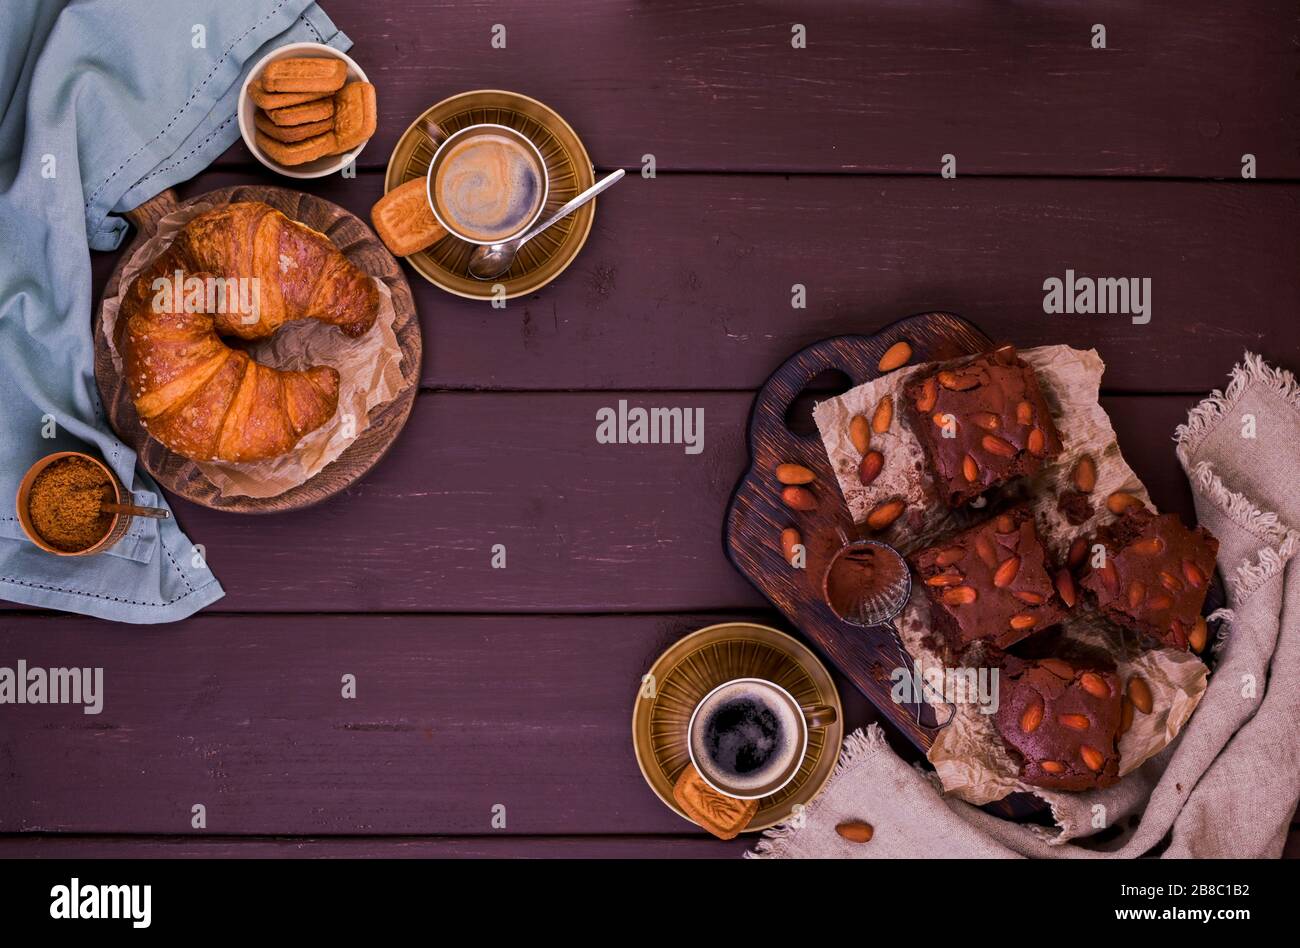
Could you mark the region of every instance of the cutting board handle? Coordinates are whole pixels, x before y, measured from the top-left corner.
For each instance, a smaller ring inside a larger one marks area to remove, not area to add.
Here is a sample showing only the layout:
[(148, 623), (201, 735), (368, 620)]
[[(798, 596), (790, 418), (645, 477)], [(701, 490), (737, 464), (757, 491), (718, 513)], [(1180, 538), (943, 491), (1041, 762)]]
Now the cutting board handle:
[[(768, 380), (756, 397), (751, 431), (789, 430), (785, 422), (786, 415), (792, 403), (816, 377), (827, 371), (839, 371), (849, 379), (852, 387), (863, 383), (875, 375), (861, 357), (861, 349), (872, 337), (860, 336), (840, 336), (822, 340), (801, 350), (785, 362)], [(789, 432), (791, 437), (801, 437), (793, 432)], [(816, 435), (802, 436), (816, 440)]]
[(179, 208), (179, 199), (175, 190), (167, 188), (147, 200), (135, 208), (125, 212), (124, 217), (144, 235), (149, 236), (156, 232), (159, 219)]

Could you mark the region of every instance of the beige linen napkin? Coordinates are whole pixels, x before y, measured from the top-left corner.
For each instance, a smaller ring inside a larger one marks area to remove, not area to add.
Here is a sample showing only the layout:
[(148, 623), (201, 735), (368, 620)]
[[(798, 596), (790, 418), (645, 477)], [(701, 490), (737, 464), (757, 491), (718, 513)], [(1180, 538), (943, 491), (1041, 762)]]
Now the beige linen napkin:
[[(889, 749), (878, 726), (849, 735), (832, 782), (793, 822), (769, 830), (750, 857), (1136, 857), (1156, 850), (1168, 857), (1277, 857), (1281, 853), (1300, 792), (1300, 743), (1296, 736), (1300, 710), (1300, 569), (1289, 561), (1300, 549), (1300, 491), (1295, 490), (1300, 466), (1300, 386), (1289, 372), (1267, 366), (1258, 355), (1247, 352), (1224, 392), (1214, 391), (1175, 432), (1176, 453), (1191, 481), (1198, 520), (1220, 540), (1218, 563), (1227, 586), (1228, 611), (1207, 691), (1186, 730), (1168, 747), (1099, 798), (1088, 826), (1062, 829), (1008, 823), (940, 793), (933, 776), (905, 763)], [(834, 825), (846, 820), (865, 820), (876, 830), (870, 843), (852, 844), (836, 835)]]

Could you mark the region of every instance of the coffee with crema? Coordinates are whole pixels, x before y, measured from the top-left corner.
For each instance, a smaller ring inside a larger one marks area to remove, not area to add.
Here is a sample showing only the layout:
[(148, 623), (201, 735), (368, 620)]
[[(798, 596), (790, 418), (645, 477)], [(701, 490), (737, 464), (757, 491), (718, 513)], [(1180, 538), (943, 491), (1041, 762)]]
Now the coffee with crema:
[(451, 143), (435, 172), (433, 195), (439, 211), (449, 228), (468, 239), (489, 242), (509, 238), (530, 222), (537, 212), (543, 197), (543, 182), (535, 157), (524, 144), (504, 134), (485, 131)]
[(741, 680), (715, 691), (696, 712), (697, 721), (690, 736), (694, 758), (702, 773), (716, 784), (738, 793), (758, 791), (782, 777), (800, 752), (803, 722), (801, 714), (775, 690), (761, 683)]

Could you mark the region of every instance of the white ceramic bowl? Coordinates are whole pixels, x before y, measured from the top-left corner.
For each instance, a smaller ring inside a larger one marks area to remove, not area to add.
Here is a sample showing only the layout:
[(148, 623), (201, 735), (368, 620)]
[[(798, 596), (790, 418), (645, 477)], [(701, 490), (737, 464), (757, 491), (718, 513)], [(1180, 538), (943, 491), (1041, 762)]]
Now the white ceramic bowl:
[(240, 90), (237, 113), (239, 126), (244, 142), (256, 159), (268, 168), (287, 177), (306, 179), (323, 177), (340, 171), (359, 156), (368, 142), (363, 142), (355, 148), (340, 155), (327, 156), (295, 166), (287, 166), (277, 163), (258, 146), (255, 136), (256, 128), (254, 118), (256, 107), (248, 92), (248, 86), (269, 63), (290, 57), (335, 58), (344, 61), (348, 67), (347, 82), (368, 81), (364, 72), (349, 56), (327, 45), (313, 42), (302, 42), (279, 47), (264, 57), (249, 71)]

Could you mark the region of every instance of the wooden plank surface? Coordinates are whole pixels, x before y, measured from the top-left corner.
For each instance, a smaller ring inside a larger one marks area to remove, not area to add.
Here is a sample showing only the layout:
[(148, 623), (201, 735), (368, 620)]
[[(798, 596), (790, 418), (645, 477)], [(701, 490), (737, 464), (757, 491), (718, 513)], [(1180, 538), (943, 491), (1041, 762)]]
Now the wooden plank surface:
[[(1260, 0), (1238, 7), (1220, 1), (1035, 0), (1010, 5), (964, 0), (905, 2), (736, 3), (731, 0), (569, 0), (561, 5), (524, 0), (433, 0), (416, 4), (377, 4), (368, 0), (330, 0), (326, 11), (356, 42), (350, 52), (378, 86), (381, 127), (361, 158), (369, 167), (383, 167), (401, 130), (424, 108), (449, 95), (476, 87), (522, 91), (553, 106), (576, 128), (599, 166), (639, 168), (644, 154), (653, 153), (660, 169), (937, 173), (942, 155), (953, 154), (965, 174), (1156, 175), (1239, 177), (1243, 152), (1257, 154), (1261, 177), (1300, 176), (1300, 78), (1296, 66), (1297, 10), (1290, 0)], [(794, 23), (806, 26), (807, 48), (793, 49)], [(1092, 48), (1094, 23), (1106, 28), (1106, 49)], [(491, 47), (493, 26), (505, 26), (505, 49)]]
[[(691, 834), (690, 826), (660, 803), (637, 771), (630, 738), (631, 713), (641, 676), (663, 649), (684, 634), (725, 617), (683, 614), (663, 617), (301, 616), (261, 617), (202, 615), (162, 629), (140, 629), (69, 616), (0, 617), (0, 652), (42, 667), (73, 665), (104, 668), (103, 713), (86, 716), (79, 706), (9, 706), (0, 744), (0, 832), (190, 834), (191, 805), (204, 804), (209, 834), (324, 835), (433, 834), (491, 836), (494, 805), (506, 806), (506, 834)], [(874, 718), (865, 700), (839, 679), (847, 723), (854, 727)], [(340, 698), (342, 674), (356, 675), (356, 699)]]
[[(175, 515), (192, 540), (205, 546), (207, 561), (228, 592), (211, 610), (227, 612), (599, 612), (695, 610), (766, 607), (766, 601), (733, 569), (722, 549), (722, 521), (726, 504), (748, 460), (744, 434), (752, 399), (751, 393), (601, 393), (485, 394), (427, 392), (420, 394), (405, 432), (368, 478), (320, 506), (267, 518), (235, 516), (176, 500)], [(1160, 507), (1192, 517), (1190, 491), (1173, 455), (1171, 434), (1195, 400), (1189, 397), (1120, 396), (1104, 399), (1126, 456)], [(616, 406), (621, 398), (633, 405), (704, 409), (704, 452), (688, 456), (681, 445), (604, 445), (595, 440), (597, 409)], [(491, 568), (492, 546), (506, 546), (506, 569)]]
[[(1222, 385), (1231, 362), (1248, 348), (1283, 363), (1300, 349), (1300, 227), (1300, 186), (1165, 182), (684, 175), (647, 180), (631, 175), (600, 200), (592, 235), (579, 260), (548, 289), (500, 309), (447, 295), (406, 268), (426, 338), (422, 385), (458, 389), (754, 389), (793, 352), (828, 335), (869, 332), (914, 312), (945, 310), (964, 315), (992, 337), (1025, 346), (1062, 342), (1099, 349), (1109, 365), (1104, 384), (1111, 391), (1202, 392)], [(1081, 275), (1151, 279), (1152, 319), (1136, 326), (1128, 316), (1045, 315), (1043, 282), (1070, 269)], [(383, 189), (380, 174), (313, 183), (312, 191), (364, 217)], [(186, 197), (231, 184), (264, 180), (259, 173), (210, 173), (180, 189)], [(114, 258), (96, 254), (96, 300)], [(798, 282), (807, 288), (807, 309), (791, 309), (791, 287)]]

